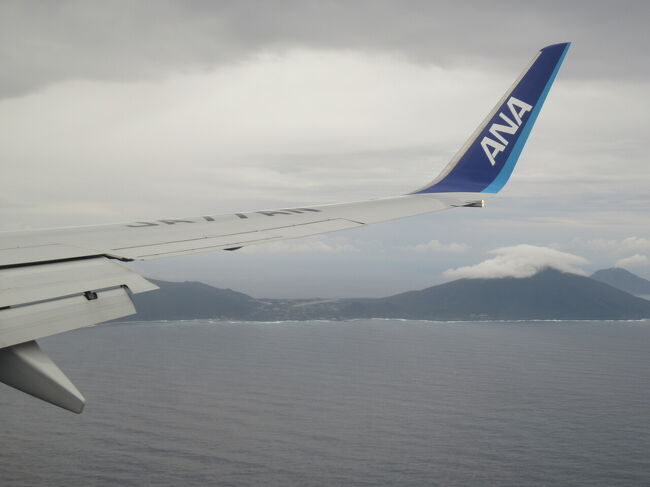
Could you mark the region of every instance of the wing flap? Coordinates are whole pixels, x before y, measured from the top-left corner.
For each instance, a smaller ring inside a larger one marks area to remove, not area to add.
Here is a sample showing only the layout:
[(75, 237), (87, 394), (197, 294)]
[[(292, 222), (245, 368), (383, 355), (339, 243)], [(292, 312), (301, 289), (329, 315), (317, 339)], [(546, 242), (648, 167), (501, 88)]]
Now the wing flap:
[(7, 347), (21, 343), (56, 334), (135, 314), (135, 307), (126, 289), (122, 287), (97, 292), (95, 299), (89, 300), (83, 295), (75, 296), (47, 301), (14, 308), (7, 308), (0, 310), (0, 348)]
[(157, 289), (157, 287), (136, 273), (115, 262), (103, 257), (94, 258), (19, 267), (0, 269), (0, 307), (23, 305), (29, 303), (54, 299), (70, 295), (81, 294), (87, 291), (95, 291), (120, 286), (127, 286), (134, 293), (144, 292)]
[(0, 269), (0, 348), (121, 317), (136, 313), (129, 293), (139, 293), (157, 289), (157, 287), (136, 273), (105, 257), (93, 258)]
[(63, 332), (115, 319), (135, 313), (135, 308), (126, 288), (121, 287), (93, 293), (97, 296), (90, 300), (83, 295), (78, 295), (11, 308), (0, 309), (0, 348), (6, 347)]

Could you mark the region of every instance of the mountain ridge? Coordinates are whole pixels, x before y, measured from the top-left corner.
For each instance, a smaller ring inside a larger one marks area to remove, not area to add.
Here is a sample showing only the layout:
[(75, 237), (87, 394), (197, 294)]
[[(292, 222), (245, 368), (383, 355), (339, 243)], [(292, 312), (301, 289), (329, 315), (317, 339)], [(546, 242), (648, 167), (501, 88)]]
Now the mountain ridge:
[(650, 296), (650, 280), (645, 279), (623, 268), (613, 267), (614, 268), (603, 269), (596, 271), (590, 276), (591, 278), (610, 285), (616, 288), (637, 296)]
[(321, 319), (338, 320), (362, 318), (392, 318), (452, 321), (459, 320), (505, 320), (590, 319), (597, 320), (650, 318), (650, 302), (597, 280), (546, 268), (527, 278), (506, 277), (489, 279), (461, 279), (419, 290), (409, 291), (382, 298), (304, 299), (258, 299), (230, 289), (221, 289), (197, 282), (173, 282), (152, 280), (161, 290), (133, 296), (139, 312), (126, 320), (226, 319), (248, 321), (307, 320)]

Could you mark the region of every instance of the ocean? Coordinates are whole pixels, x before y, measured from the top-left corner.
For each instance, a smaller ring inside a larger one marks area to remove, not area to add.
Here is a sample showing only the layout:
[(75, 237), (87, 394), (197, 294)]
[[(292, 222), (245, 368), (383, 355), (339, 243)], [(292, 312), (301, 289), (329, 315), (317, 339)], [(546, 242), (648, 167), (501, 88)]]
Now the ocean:
[(0, 484), (4, 486), (188, 486), (203, 485), (234, 486), (633, 486), (650, 485), (650, 322), (435, 322), (380, 320), (335, 322), (238, 323), (202, 321), (106, 324), (44, 339), (41, 344), (84, 394), (88, 403), (82, 416), (55, 408), (7, 387), (0, 388)]

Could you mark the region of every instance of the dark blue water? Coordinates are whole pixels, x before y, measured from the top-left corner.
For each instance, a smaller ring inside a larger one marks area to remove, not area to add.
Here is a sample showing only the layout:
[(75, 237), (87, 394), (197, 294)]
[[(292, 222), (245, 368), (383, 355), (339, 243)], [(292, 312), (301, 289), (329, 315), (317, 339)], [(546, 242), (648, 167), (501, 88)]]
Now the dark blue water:
[(67, 485), (180, 485), (269, 486), (578, 485), (650, 485), (650, 322), (486, 323), (435, 323), (378, 321), (247, 324), (196, 322), (115, 324), (80, 330), (41, 341), (44, 348), (70, 376), (89, 401), (81, 417), (52, 407), (6, 387), (0, 388), (0, 486)]

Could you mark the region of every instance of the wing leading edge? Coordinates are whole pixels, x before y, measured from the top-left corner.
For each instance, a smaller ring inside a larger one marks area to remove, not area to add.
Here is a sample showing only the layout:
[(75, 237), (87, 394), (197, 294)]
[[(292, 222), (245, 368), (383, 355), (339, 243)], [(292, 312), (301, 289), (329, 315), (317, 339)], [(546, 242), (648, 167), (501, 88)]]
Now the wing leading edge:
[(85, 399), (36, 344), (35, 339), (136, 313), (130, 295), (155, 289), (154, 285), (116, 262), (142, 260), (216, 250), (232, 250), (245, 246), (355, 228), (369, 224), (458, 207), (482, 207), (484, 194), (498, 192), (509, 177), (569, 46), (565, 43), (546, 47), (539, 52), (441, 174), (432, 183), (408, 195), (357, 202), (219, 215), (208, 214), (189, 218), (174, 218), (109, 225), (16, 232), (0, 232), (0, 381), (71, 411), (81, 412)]

